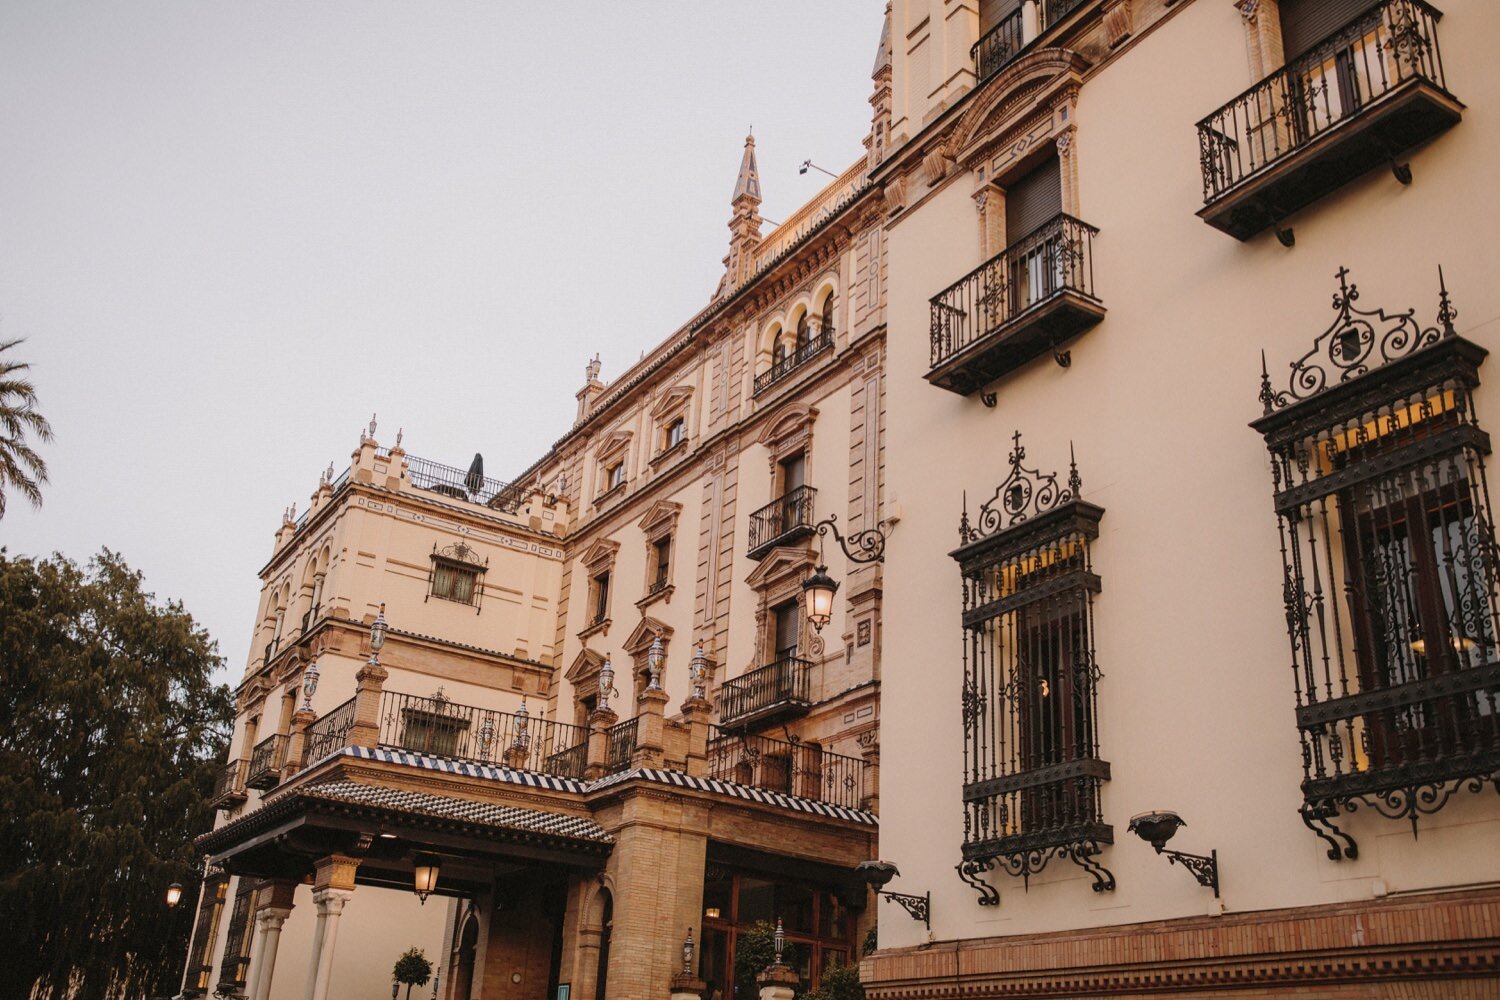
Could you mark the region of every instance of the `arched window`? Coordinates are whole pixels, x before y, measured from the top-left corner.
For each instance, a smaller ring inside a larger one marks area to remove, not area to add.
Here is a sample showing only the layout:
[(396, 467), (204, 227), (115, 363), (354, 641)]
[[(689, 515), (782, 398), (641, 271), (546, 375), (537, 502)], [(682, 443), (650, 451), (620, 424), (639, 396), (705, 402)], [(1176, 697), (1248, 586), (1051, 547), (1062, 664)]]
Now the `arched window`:
[(807, 313), (803, 313), (798, 319), (796, 329), (796, 348), (798, 352), (805, 350), (808, 346), (810, 342), (810, 331)]
[(774, 367), (780, 364), (785, 359), (786, 353), (785, 346), (779, 338), (773, 346), (772, 355), (772, 363)]
[(824, 337), (831, 338), (834, 332), (834, 297), (831, 291), (824, 302), (822, 310), (822, 333)]

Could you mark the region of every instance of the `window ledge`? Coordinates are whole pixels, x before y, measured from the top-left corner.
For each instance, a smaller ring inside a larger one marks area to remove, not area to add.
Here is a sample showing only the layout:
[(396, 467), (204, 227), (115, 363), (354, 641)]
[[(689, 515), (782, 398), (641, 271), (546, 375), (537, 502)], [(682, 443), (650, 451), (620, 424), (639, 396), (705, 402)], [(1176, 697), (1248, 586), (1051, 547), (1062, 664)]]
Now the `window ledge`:
[(684, 438), (683, 440), (666, 448), (659, 452), (649, 460), (648, 464), (654, 467), (660, 463), (666, 462), (681, 453), (685, 453), (690, 439)]
[(658, 602), (668, 604), (676, 586), (670, 583), (665, 586), (651, 591), (635, 603), (636, 608), (644, 611), (648, 607)]
[(606, 617), (601, 620), (594, 621), (577, 634), (577, 638), (583, 640), (596, 634), (607, 635), (610, 626), (612, 622), (611, 618)]

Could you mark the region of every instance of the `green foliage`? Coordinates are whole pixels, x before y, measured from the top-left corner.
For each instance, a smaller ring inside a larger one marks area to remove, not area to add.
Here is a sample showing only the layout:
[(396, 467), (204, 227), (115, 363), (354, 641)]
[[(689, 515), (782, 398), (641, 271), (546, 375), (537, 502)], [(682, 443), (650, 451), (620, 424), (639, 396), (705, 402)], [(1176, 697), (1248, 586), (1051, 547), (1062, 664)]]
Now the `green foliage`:
[(861, 982), (857, 965), (848, 965), (828, 970), (823, 973), (819, 987), (803, 995), (803, 1000), (864, 1000), (865, 994)]
[(413, 947), (401, 955), (395, 964), (393, 976), (396, 982), (414, 986), (424, 986), (430, 979), (433, 967), (431, 962), (426, 959), (422, 949)]
[[(5, 914), (6, 961), (0, 964), (0, 997), (85, 999), (175, 994), (200, 886), (192, 838), (212, 825), (207, 800), (226, 751), (232, 711), (229, 691), (208, 679), (220, 663), (214, 643), (178, 603), (159, 603), (119, 556), (106, 550), (83, 567), (60, 556), (44, 559), (13, 558), (0, 548), (0, 913)], [(172, 881), (183, 884), (182, 904), (169, 911), (164, 892)]]
[(29, 501), (33, 507), (40, 507), (42, 499), (40, 488), (48, 479), (46, 464), (28, 443), (28, 436), (41, 443), (53, 440), (49, 422), (36, 410), (37, 398), (33, 384), (25, 374), (30, 364), (9, 359), (6, 353), (23, 342), (19, 340), (0, 341), (0, 519), (5, 515), (7, 490), (14, 489)]
[[(755, 978), (775, 961), (774, 934), (774, 925), (765, 921), (758, 921), (747, 930), (741, 931), (736, 938), (734, 970), (734, 999), (757, 998), (760, 992)], [(783, 964), (797, 968), (799, 951), (797, 945), (787, 942), (783, 950)]]
[(867, 955), (875, 951), (878, 946), (878, 923), (872, 923), (865, 934), (862, 946), (862, 955)]

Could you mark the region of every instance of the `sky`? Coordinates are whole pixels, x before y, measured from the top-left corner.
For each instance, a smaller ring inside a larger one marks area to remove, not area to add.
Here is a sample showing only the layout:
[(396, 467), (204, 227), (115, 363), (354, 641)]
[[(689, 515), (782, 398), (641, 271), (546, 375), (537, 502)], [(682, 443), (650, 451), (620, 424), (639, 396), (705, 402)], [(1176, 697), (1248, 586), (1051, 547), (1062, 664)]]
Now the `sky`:
[(747, 128), (754, 126), (767, 220), (783, 220), (830, 179), (796, 169), (807, 158), (837, 174), (861, 155), (884, 0), (539, 0), (317, 0), (5, 1), (0, 7), (0, 340), (18, 338), (57, 440), (41, 449), (51, 475), (39, 513), (12, 496), (0, 540), (13, 556), (60, 553), (84, 561), (105, 546), (122, 554), (161, 599), (179, 599), (219, 643), (228, 682), (243, 671), (263, 565), (286, 506), (303, 507), (329, 461), (342, 469), (373, 412), (384, 444), (402, 427), (408, 452), (464, 468), (481, 451), (487, 475), (505, 480), (525, 468), (571, 425), (587, 359), (599, 352), (607, 382), (705, 306), (722, 271), (733, 186)]

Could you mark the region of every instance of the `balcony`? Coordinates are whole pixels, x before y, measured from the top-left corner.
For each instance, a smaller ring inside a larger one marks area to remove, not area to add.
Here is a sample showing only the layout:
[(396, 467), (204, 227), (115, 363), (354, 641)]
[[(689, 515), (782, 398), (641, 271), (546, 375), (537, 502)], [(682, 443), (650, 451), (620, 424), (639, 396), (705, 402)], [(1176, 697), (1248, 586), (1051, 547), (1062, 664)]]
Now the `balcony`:
[(286, 734), (277, 734), (266, 738), (255, 745), (250, 758), (245, 779), (245, 786), (265, 791), (275, 787), (280, 781), (280, 770), (285, 761), (288, 738)]
[(728, 732), (715, 728), (708, 745), (709, 777), (716, 779), (797, 796), (851, 809), (864, 808), (867, 763), (859, 759), (827, 751), (818, 745)]
[(639, 718), (631, 718), (618, 723), (606, 731), (606, 772), (612, 774), (627, 769), (630, 765), (631, 759), (638, 742)]
[(483, 476), (472, 470), (466, 471), (418, 457), (408, 457), (407, 462), (412, 486), (418, 489), (430, 491), (447, 497), (484, 506), (514, 515), (526, 500), (527, 492), (522, 484), (508, 483)]
[(1011, 245), (931, 300), (931, 369), (925, 377), (934, 385), (970, 396), (995, 379), (1056, 348), (1102, 320), (1106, 311), (1094, 294), (1091, 244), (1096, 228), (1062, 213)]
[(518, 713), (512, 713), (457, 704), (441, 696), (425, 697), (387, 691), (382, 694), (379, 740), (380, 746), (483, 764), (490, 764), (572, 778), (581, 778), (586, 760), (588, 731), (583, 727)]
[(818, 335), (796, 349), (790, 354), (775, 363), (765, 372), (755, 377), (753, 387), (753, 394), (757, 396), (801, 367), (823, 351), (831, 348), (833, 343), (832, 331), (822, 330)]
[(1242, 241), (1273, 225), (1286, 245), (1291, 245), (1290, 231), (1278, 228), (1281, 220), (1377, 166), (1390, 165), (1403, 184), (1411, 182), (1410, 170), (1396, 159), (1459, 122), (1464, 106), (1447, 91), (1436, 31), (1441, 13), (1421, 0), (1385, 0), (1203, 120), (1198, 124), (1205, 207), (1197, 214), (1208, 223)]
[[(977, 81), (982, 83), (1016, 58), (1028, 43), (1024, 40), (1022, 22), (1023, 12), (1019, 8), (984, 34), (971, 50)], [(1043, 0), (1037, 7), (1040, 32), (1044, 32), (1083, 4), (1083, 0)]]
[(768, 665), (758, 668), (726, 682), (720, 687), (718, 699), (721, 726), (743, 727), (777, 718), (783, 719), (806, 714), (811, 704), (810, 691), (811, 662), (795, 657), (784, 657)]
[(244, 779), (248, 762), (242, 760), (234, 760), (227, 763), (217, 775), (210, 803), (211, 807), (217, 809), (229, 809), (244, 802), (247, 798)]
[(811, 534), (814, 529), (814, 503), (817, 490), (807, 486), (798, 486), (750, 515), (747, 555), (753, 559), (760, 559), (776, 546), (786, 544)]

